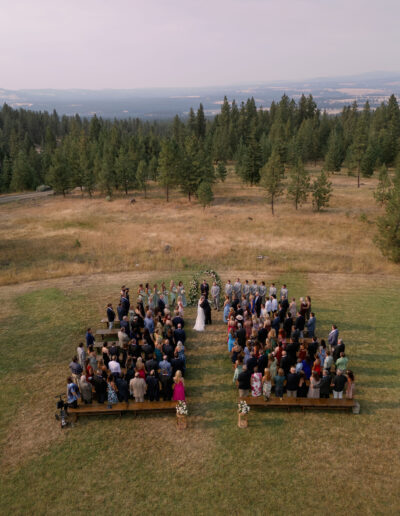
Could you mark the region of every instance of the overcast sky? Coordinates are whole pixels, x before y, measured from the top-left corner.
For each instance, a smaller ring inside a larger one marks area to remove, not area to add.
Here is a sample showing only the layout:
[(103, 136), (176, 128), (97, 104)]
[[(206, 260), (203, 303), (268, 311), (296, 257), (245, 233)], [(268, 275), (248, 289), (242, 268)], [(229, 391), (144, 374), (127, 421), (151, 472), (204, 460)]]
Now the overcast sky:
[(0, 88), (16, 89), (29, 88), (123, 88), (177, 86), (212, 86), (286, 79), (300, 80), (313, 77), (343, 75), (379, 70), (398, 71), (400, 44), (400, 0), (245, 0), (63, 0), (0, 0)]

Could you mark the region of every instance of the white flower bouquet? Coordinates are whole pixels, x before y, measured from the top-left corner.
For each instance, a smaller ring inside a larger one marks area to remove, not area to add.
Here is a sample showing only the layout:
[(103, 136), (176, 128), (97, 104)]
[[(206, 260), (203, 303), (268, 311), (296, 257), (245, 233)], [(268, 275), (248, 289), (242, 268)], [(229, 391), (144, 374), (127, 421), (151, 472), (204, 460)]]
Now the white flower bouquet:
[(176, 406), (176, 411), (177, 415), (183, 416), (187, 416), (188, 414), (188, 410), (187, 405), (185, 401), (178, 401), (177, 405)]
[(238, 404), (238, 410), (239, 414), (248, 414), (250, 410), (250, 408), (246, 401), (240, 401)]

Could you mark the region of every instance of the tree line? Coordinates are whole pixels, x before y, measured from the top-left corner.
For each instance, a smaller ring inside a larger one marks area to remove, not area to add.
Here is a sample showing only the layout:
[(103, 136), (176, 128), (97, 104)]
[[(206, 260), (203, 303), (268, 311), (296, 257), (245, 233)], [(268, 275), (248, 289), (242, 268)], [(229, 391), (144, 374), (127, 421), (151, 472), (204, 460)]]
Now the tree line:
[(322, 161), (326, 172), (340, 171), (342, 165), (357, 176), (358, 185), (362, 176), (369, 176), (383, 165), (391, 167), (400, 159), (400, 111), (395, 95), (372, 111), (367, 101), (360, 111), (356, 103), (344, 107), (340, 114), (333, 116), (319, 110), (312, 96), (301, 96), (298, 102), (284, 94), (279, 102), (272, 102), (270, 109), (258, 109), (253, 98), (239, 105), (225, 97), (219, 114), (207, 121), (201, 103), (196, 113), (192, 108), (184, 121), (178, 115), (170, 122), (146, 122), (138, 119), (118, 120), (107, 120), (94, 116), (90, 119), (77, 116), (60, 116), (56, 113), (35, 112), (22, 109), (14, 110), (5, 103), (0, 112), (0, 191), (5, 192), (34, 189), (47, 181), (57, 192), (65, 193), (68, 189), (79, 187), (91, 195), (96, 188), (110, 196), (116, 190), (127, 192), (133, 188), (146, 191), (148, 180), (158, 181), (165, 189), (167, 200), (171, 188), (179, 188), (190, 198), (198, 193), (201, 183), (206, 191), (218, 178), (223, 180), (226, 174), (226, 161), (234, 160), (236, 172), (249, 185), (259, 184), (267, 169), (276, 168), (297, 168), (308, 162)]

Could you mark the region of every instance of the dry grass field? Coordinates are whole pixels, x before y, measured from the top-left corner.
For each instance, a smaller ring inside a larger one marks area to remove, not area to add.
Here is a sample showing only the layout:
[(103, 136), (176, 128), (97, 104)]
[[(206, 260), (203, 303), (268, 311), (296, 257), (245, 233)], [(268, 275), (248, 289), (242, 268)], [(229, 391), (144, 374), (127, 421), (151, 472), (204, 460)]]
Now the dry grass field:
[[(245, 187), (232, 172), (225, 183), (217, 183), (215, 190), (215, 199), (212, 206), (203, 210), (195, 201), (190, 204), (178, 191), (174, 193), (170, 202), (166, 203), (162, 191), (154, 186), (147, 200), (140, 195), (133, 194), (137, 202), (133, 204), (124, 196), (107, 203), (103, 198), (88, 199), (76, 194), (65, 199), (59, 197), (0, 206), (0, 284), (4, 285), (26, 281), (70, 275), (133, 270), (142, 271), (192, 270), (211, 263), (216, 269), (239, 268), (249, 270), (366, 273), (397, 273), (398, 268), (383, 258), (371, 241), (375, 231), (374, 221), (379, 211), (372, 194), (376, 184), (376, 179), (365, 179), (361, 188), (357, 190), (355, 178), (342, 175), (331, 175), (334, 191), (330, 208), (325, 212), (316, 214), (309, 203), (297, 211), (285, 200), (278, 201), (275, 217), (272, 217), (262, 189), (258, 187)], [(165, 245), (171, 246), (171, 251), (165, 252)], [(267, 257), (258, 261), (258, 255)]]
[[(386, 261), (372, 243), (373, 221), (379, 212), (372, 197), (375, 179), (366, 180), (358, 191), (355, 179), (340, 175), (330, 177), (335, 186), (331, 209), (315, 215), (308, 204), (297, 213), (286, 201), (277, 204), (276, 217), (272, 218), (261, 189), (242, 186), (233, 175), (217, 186), (213, 205), (205, 210), (175, 194), (168, 206), (157, 188), (153, 188), (148, 201), (137, 195), (135, 205), (123, 197), (109, 202), (99, 198), (91, 200), (75, 196), (0, 206), (1, 262), (0, 313), (0, 502), (3, 514), (117, 513), (122, 515), (159, 513), (261, 515), (330, 513), (366, 515), (399, 514), (400, 467), (399, 452), (400, 404), (398, 326), (399, 267)], [(288, 413), (281, 411), (250, 412), (248, 430), (238, 430), (232, 367), (227, 353), (226, 332), (220, 313), (202, 336), (193, 333), (194, 309), (188, 309), (188, 365), (186, 383), (190, 417), (187, 431), (178, 432), (172, 415), (81, 418), (76, 426), (62, 432), (54, 419), (56, 394), (64, 391), (69, 361), (87, 326), (98, 327), (107, 301), (116, 302), (120, 286), (126, 282), (134, 292), (139, 282), (157, 282), (182, 279), (187, 286), (194, 271), (207, 264), (219, 271), (223, 280), (236, 277), (288, 283), (291, 296), (310, 294), (317, 317), (318, 334), (325, 338), (333, 321), (339, 326), (356, 379), (357, 398), (362, 406), (360, 415), (329, 412)]]

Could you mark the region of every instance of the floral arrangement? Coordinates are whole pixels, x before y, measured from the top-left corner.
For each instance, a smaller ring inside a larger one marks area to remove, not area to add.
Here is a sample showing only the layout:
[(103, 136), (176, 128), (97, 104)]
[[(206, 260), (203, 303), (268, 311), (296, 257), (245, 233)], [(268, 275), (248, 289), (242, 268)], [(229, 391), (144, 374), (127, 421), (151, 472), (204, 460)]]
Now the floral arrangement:
[(176, 406), (176, 411), (177, 415), (186, 416), (188, 415), (188, 411), (187, 406), (185, 401), (178, 401), (177, 405)]
[(213, 282), (214, 280), (220, 288), (222, 293), (222, 283), (220, 278), (217, 272), (211, 269), (206, 269), (208, 270), (200, 271), (195, 274), (190, 282), (189, 299), (189, 305), (196, 305), (200, 295), (200, 281), (203, 275), (207, 275), (211, 277)]
[(238, 410), (239, 414), (248, 414), (250, 410), (250, 408), (246, 401), (240, 401), (238, 404)]

